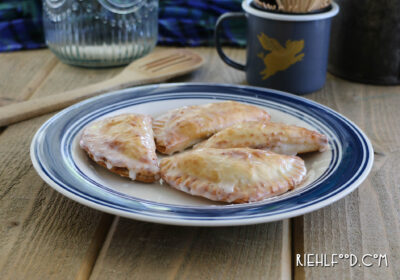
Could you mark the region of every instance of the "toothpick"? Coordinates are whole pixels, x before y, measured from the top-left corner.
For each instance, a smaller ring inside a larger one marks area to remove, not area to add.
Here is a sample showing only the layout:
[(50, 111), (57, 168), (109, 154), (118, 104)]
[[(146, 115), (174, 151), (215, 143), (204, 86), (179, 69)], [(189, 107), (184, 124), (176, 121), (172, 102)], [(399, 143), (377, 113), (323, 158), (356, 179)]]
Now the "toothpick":
[(289, 13), (305, 13), (310, 12), (324, 8), (330, 5), (332, 0), (275, 0), (276, 5), (263, 2), (262, 0), (253, 0), (258, 6), (263, 7), (268, 10), (278, 10)]

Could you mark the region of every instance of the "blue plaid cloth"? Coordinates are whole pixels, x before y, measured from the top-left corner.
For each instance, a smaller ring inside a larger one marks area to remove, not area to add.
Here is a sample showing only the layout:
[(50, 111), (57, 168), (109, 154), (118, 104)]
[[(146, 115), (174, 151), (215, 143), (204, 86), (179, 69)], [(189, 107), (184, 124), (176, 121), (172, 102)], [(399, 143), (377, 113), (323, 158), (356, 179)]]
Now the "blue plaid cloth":
[[(200, 1), (192, 0), (161, 0), (159, 14), (159, 44), (170, 45), (196, 46), (207, 45), (212, 45), (215, 25), (216, 21), (221, 14), (233, 11), (241, 11), (241, 4), (242, 0), (204, 0)], [(244, 35), (244, 23), (240, 21), (232, 22), (228, 25), (224, 26), (225, 32), (225, 37), (222, 37), (223, 42), (241, 46), (245, 46)]]
[(45, 45), (41, 19), (41, 0), (8, 0), (4, 1), (0, 1), (0, 51), (8, 51), (26, 49), (32, 49), (46, 46)]
[[(204, 0), (200, 1), (194, 0), (160, 0), (159, 17), (159, 37), (158, 44), (163, 45), (193, 46), (212, 45), (215, 23), (217, 19), (222, 13), (241, 10), (241, 0)], [(27, 49), (33, 49), (45, 46), (41, 18), (41, 0), (0, 0), (0, 52)], [(244, 35), (244, 22), (236, 21), (224, 26), (225, 32), (225, 37), (222, 37), (222, 41), (231, 45), (241, 46), (245, 46)]]

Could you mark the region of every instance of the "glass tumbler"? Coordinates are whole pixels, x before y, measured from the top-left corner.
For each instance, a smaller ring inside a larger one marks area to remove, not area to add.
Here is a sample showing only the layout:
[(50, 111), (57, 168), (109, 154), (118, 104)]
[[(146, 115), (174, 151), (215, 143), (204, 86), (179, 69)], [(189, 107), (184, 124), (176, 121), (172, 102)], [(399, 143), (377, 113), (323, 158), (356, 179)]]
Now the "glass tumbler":
[(43, 20), (46, 42), (51, 51), (64, 63), (80, 66), (91, 67), (105, 67), (123, 65), (150, 52), (156, 44), (158, 32), (158, 0), (43, 0)]

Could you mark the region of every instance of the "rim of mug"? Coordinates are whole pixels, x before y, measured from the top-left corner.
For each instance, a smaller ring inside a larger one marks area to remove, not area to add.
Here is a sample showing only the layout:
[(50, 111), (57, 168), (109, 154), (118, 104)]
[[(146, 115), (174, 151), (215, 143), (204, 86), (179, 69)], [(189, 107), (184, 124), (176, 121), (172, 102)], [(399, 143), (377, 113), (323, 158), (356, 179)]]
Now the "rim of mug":
[(339, 7), (336, 2), (332, 1), (331, 5), (331, 9), (325, 12), (314, 14), (303, 14), (299, 15), (293, 14), (293, 15), (273, 13), (265, 11), (261, 11), (254, 8), (249, 4), (254, 0), (244, 0), (242, 3), (242, 7), (244, 11), (250, 14), (260, 17), (268, 19), (286, 21), (309, 21), (320, 20), (333, 17), (339, 12)]

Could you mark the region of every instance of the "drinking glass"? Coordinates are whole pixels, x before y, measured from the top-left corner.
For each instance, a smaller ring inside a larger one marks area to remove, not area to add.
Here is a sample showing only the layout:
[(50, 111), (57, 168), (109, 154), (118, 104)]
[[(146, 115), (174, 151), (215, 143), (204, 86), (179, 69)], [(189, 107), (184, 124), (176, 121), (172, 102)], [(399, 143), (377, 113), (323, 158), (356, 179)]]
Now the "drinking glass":
[(158, 0), (43, 0), (43, 19), (46, 41), (49, 48), (59, 59), (65, 63), (79, 66), (94, 67), (105, 67), (123, 65), (150, 52), (156, 44), (158, 32)]

